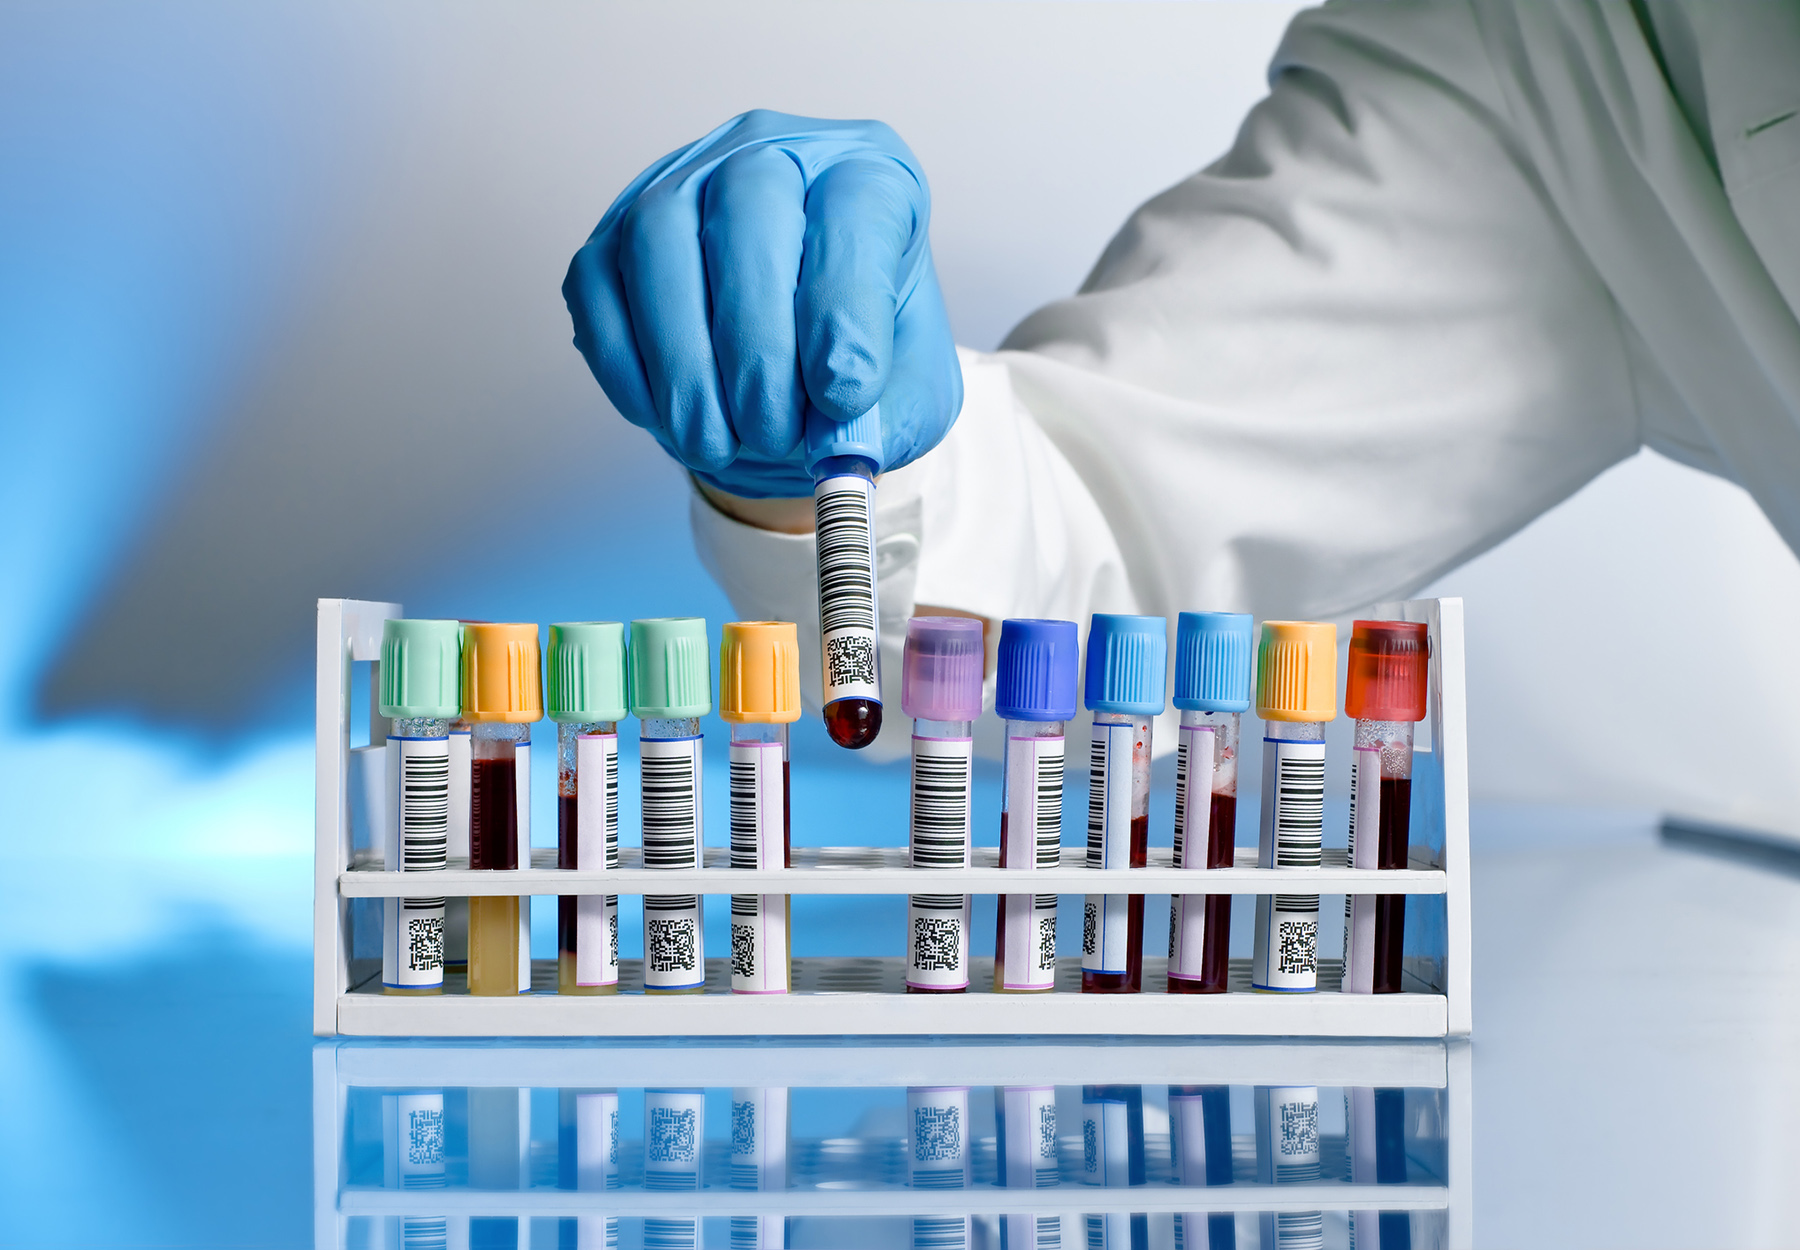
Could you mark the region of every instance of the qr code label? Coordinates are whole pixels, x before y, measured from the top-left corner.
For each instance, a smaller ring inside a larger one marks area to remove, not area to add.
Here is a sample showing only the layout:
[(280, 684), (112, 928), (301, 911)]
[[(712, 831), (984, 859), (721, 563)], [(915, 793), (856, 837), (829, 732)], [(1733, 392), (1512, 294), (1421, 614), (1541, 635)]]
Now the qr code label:
[(650, 1111), (650, 1130), (647, 1151), (651, 1163), (692, 1163), (696, 1158), (696, 1111), (691, 1108), (652, 1107)]
[(914, 1108), (914, 1156), (916, 1162), (940, 1162), (960, 1159), (962, 1152), (962, 1132), (960, 1108), (953, 1106), (946, 1107), (921, 1106)]
[(1099, 1170), (1099, 1127), (1097, 1121), (1090, 1118), (1083, 1121), (1083, 1163), (1084, 1173), (1097, 1174)]
[(960, 970), (961, 923), (959, 918), (915, 916), (913, 920), (913, 935), (914, 949), (913, 966), (916, 971), (956, 971)]
[(826, 656), (828, 671), (828, 686), (835, 687), (858, 683), (875, 685), (876, 644), (873, 637), (860, 634), (846, 634), (826, 640)]
[(1037, 1153), (1040, 1160), (1055, 1160), (1057, 1156), (1056, 1125), (1056, 1110), (1054, 1102), (1048, 1102), (1038, 1106), (1037, 1145)]
[(755, 978), (756, 972), (755, 929), (753, 925), (734, 923), (731, 927), (731, 972), (734, 977)]
[(1084, 908), (1082, 949), (1084, 956), (1093, 956), (1097, 951), (1099, 916), (1099, 908), (1096, 902), (1090, 900), (1085, 903)]
[(732, 1107), (731, 1136), (731, 1154), (739, 1156), (747, 1156), (756, 1153), (756, 1105), (753, 1100), (735, 1101)]
[(607, 915), (607, 936), (608, 962), (610, 966), (616, 969), (619, 961), (619, 918), (615, 901)]
[(694, 971), (696, 959), (696, 923), (693, 917), (660, 918), (649, 917), (646, 925), (649, 942), (649, 964), (653, 972), (663, 973)]
[(1309, 1156), (1319, 1152), (1318, 1103), (1308, 1101), (1294, 1101), (1280, 1103), (1279, 1132), (1279, 1152), (1285, 1156)]
[(1054, 916), (1040, 916), (1037, 921), (1037, 969), (1046, 971), (1055, 969), (1056, 963), (1056, 922)]
[(407, 932), (408, 966), (411, 971), (438, 971), (443, 967), (444, 919), (438, 916), (407, 919)]
[(1316, 967), (1317, 921), (1283, 920), (1278, 922), (1278, 972), (1285, 974), (1301, 974), (1313, 972)]
[(435, 1164), (443, 1161), (444, 1130), (443, 1113), (440, 1109), (416, 1109), (408, 1112), (407, 1145), (407, 1162), (413, 1166)]

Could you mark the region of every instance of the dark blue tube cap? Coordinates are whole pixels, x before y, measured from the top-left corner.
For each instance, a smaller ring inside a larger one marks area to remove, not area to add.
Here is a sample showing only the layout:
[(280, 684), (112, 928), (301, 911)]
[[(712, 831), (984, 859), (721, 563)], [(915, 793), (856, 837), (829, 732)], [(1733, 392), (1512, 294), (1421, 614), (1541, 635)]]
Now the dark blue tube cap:
[(1074, 622), (1060, 620), (1010, 619), (1003, 622), (997, 657), (996, 714), (1004, 719), (1035, 721), (1067, 721), (1075, 717), (1079, 656), (1079, 631)]
[(1085, 704), (1090, 711), (1137, 716), (1154, 716), (1164, 711), (1167, 676), (1167, 621), (1160, 617), (1095, 613), (1091, 620), (1085, 672)]
[(1244, 712), (1251, 707), (1254, 646), (1253, 618), (1249, 614), (1181, 612), (1178, 616), (1173, 703), (1179, 709), (1213, 712)]

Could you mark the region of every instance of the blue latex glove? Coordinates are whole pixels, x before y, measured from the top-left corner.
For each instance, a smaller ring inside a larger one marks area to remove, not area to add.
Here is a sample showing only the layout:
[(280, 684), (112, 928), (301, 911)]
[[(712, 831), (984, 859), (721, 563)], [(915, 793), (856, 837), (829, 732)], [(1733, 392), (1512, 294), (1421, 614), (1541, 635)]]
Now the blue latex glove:
[(614, 202), (571, 264), (562, 289), (575, 325), (575, 343), (614, 406), (705, 482), (747, 498), (810, 496), (813, 486), (799, 455), (807, 402), (834, 420), (849, 420), (879, 402), (886, 468), (899, 468), (938, 444), (953, 423), (963, 401), (960, 369), (929, 251), (929, 191), (917, 161), (893, 131), (879, 122), (818, 120), (758, 110), (745, 114), (646, 169)]

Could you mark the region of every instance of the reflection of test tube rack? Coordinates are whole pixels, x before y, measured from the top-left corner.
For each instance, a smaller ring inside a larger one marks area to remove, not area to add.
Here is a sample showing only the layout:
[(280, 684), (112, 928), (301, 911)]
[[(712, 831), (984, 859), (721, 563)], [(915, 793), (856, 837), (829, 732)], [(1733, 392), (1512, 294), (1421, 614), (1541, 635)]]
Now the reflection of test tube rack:
[[(1003, 996), (992, 993), (993, 964), (981, 955), (971, 960), (969, 993), (907, 996), (903, 957), (801, 956), (793, 960), (791, 994), (731, 997), (728, 960), (707, 959), (692, 1001), (645, 995), (643, 961), (622, 959), (617, 995), (558, 995), (553, 960), (537, 960), (530, 993), (469, 996), (451, 939), (443, 994), (420, 996), (383, 995), (380, 983), (380, 912), (385, 898), (623, 895), (704, 895), (999, 895), (1018, 887), (1018, 875), (1001, 872), (994, 847), (974, 847), (969, 868), (913, 869), (903, 847), (796, 848), (789, 869), (733, 870), (725, 846), (706, 846), (698, 864), (675, 876), (646, 867), (639, 847), (621, 847), (619, 868), (559, 871), (548, 847), (511, 869), (475, 872), (458, 853), (460, 833), (453, 820), (449, 864), (441, 875), (388, 871), (382, 851), (386, 719), (370, 714), (367, 747), (351, 713), (353, 683), (376, 685), (382, 624), (404, 614), (397, 604), (325, 599), (320, 605), (315, 935), (314, 1028), (316, 1035), (562, 1037), (842, 1035), (847, 1027), (878, 1035), (1054, 1036), (1091, 1034), (1094, 1005), (1071, 992), (1080, 979), (1079, 960), (1059, 957), (1051, 993)], [(1318, 868), (1257, 869), (1245, 847), (1233, 866), (1207, 869), (1204, 891), (1221, 895), (1407, 895), (1403, 994), (1341, 994), (1339, 959), (1320, 960), (1315, 994), (1249, 994), (1248, 959), (1231, 960), (1228, 992), (1197, 998), (1167, 994), (1164, 956), (1144, 954), (1141, 994), (1120, 996), (1107, 1004), (1108, 1031), (1139, 1036), (1235, 1036), (1437, 1038), (1467, 1034), (1471, 1029), (1466, 774), (1461, 601), (1448, 599), (1381, 605), (1374, 616), (1425, 623), (1430, 646), (1428, 715), (1416, 728), (1408, 868), (1372, 872), (1351, 868), (1341, 848), (1324, 847)], [(1040, 898), (1090, 894), (1096, 885), (1082, 848), (1069, 846), (1055, 864), (1036, 866), (1029, 888)], [(1174, 866), (1167, 847), (1154, 847), (1121, 887), (1133, 894), (1192, 894), (1195, 876)], [(635, 796), (627, 792), (623, 826), (638, 826)], [(461, 745), (452, 725), (452, 760)]]
[[(562, 1245), (574, 1223), (579, 1247), (605, 1246), (609, 1223), (631, 1245), (644, 1219), (685, 1237), (705, 1218), (751, 1220), (769, 1247), (783, 1219), (793, 1244), (844, 1244), (843, 1217), (885, 1217), (962, 1237), (973, 1223), (1007, 1230), (1024, 1213), (1078, 1247), (1093, 1214), (1104, 1245), (1131, 1245), (1131, 1215), (1143, 1215), (1153, 1246), (1224, 1247), (1212, 1230), (1237, 1229), (1236, 1246), (1256, 1245), (1261, 1211), (1326, 1212), (1333, 1243), (1347, 1214), (1361, 1246), (1466, 1246), (1472, 1243), (1469, 1050), (1463, 1043), (1406, 1042), (1094, 1046), (736, 1046), (424, 1045), (323, 1044), (314, 1049), (316, 1244), (320, 1249), (400, 1245), (402, 1219), (444, 1220), (451, 1250), (468, 1246), (470, 1220), (561, 1220)], [(928, 1160), (917, 1161), (918, 1119), (852, 1137), (798, 1135), (792, 1128), (854, 1089), (882, 1089), (896, 1119), (927, 1107)], [(1021, 1120), (1038, 1125), (1059, 1096), (1063, 1113), (1055, 1128), (1058, 1173), (1033, 1174), (1034, 1189), (985, 1184), (985, 1137), (994, 1132), (998, 1155), (1015, 1159)], [(693, 1079), (698, 1063), (734, 1108), (754, 1097), (766, 1099), (755, 1134), (717, 1132), (705, 1170), (703, 1094), (677, 1085)], [(408, 1098), (442, 1120), (423, 1119), (417, 1163), (402, 1164), (399, 1106)], [(1289, 1113), (1289, 1150), (1278, 1150), (1279, 1103), (1308, 1105), (1302, 1090), (1316, 1091), (1315, 1118)], [(1138, 1159), (1146, 1183), (1133, 1187), (1132, 1095), (1142, 1090)], [(532, 1089), (559, 1091), (557, 1114), (531, 1122)], [(790, 1100), (807, 1099), (809, 1108), (784, 1137), (775, 1122)], [(527, 1186), (529, 1161), (555, 1155), (556, 1169)], [(759, 1159), (755, 1190), (734, 1166)], [(1375, 1176), (1369, 1176), (1367, 1123), (1375, 1124)], [(790, 1161), (785, 1190), (776, 1178), (782, 1154)], [(1371, 1122), (1358, 1112), (1363, 1098), (1380, 1110)], [(1096, 1171), (1085, 1170), (1090, 1122)], [(1360, 1231), (1374, 1212), (1380, 1240)], [(1334, 1120), (1347, 1101), (1347, 1139)], [(481, 1224), (477, 1231), (505, 1234), (506, 1224)], [(1160, 1101), (1167, 1089), (1167, 1154)], [(835, 1152), (840, 1165), (807, 1164)], [(1124, 1080), (1094, 1088), (1095, 1074)], [(380, 1144), (371, 1169), (366, 1146)]]

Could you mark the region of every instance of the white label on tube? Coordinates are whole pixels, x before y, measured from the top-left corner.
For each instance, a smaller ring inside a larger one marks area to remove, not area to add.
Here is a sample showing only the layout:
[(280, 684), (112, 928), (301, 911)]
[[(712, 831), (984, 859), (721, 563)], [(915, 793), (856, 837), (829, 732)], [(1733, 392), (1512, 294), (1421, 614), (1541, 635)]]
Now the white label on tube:
[[(1264, 739), (1263, 798), (1259, 835), (1259, 866), (1267, 868), (1316, 868), (1321, 864), (1324, 798), (1325, 743)], [(1307, 993), (1317, 988), (1318, 895), (1281, 894), (1257, 896), (1252, 973), (1253, 989)]]
[(1214, 776), (1215, 746), (1213, 726), (1182, 726), (1179, 730), (1174, 847), (1176, 868), (1201, 869), (1206, 868), (1210, 828), (1211, 799)]
[(704, 1091), (697, 1089), (687, 1090), (645, 1090), (644, 1187), (647, 1191), (696, 1191), (700, 1189), (702, 1152), (704, 1147)]
[[(409, 872), (440, 871), (446, 868), (450, 803), (449, 738), (388, 738), (386, 748), (389, 799), (386, 838), (386, 862), (394, 869)], [(429, 988), (442, 986), (445, 951), (444, 898), (386, 899), (384, 944), (384, 985), (400, 988)]]
[(1316, 1181), (1320, 1179), (1322, 1164), (1318, 1089), (1314, 1087), (1259, 1087), (1254, 1092), (1257, 1156), (1257, 1180), (1260, 1185)]
[[(1381, 819), (1380, 754), (1379, 747), (1357, 747), (1352, 753), (1351, 803), (1349, 830), (1350, 866), (1360, 869), (1376, 870), (1379, 862), (1379, 832)], [(1375, 951), (1376, 895), (1349, 895), (1345, 902), (1343, 991), (1353, 993), (1373, 993)]]
[[(591, 871), (618, 867), (617, 831), (618, 801), (618, 740), (616, 734), (579, 735), (576, 740), (577, 825), (575, 868)], [(578, 895), (575, 900), (575, 981), (578, 986), (617, 985), (618, 979), (616, 895)]]
[[(1130, 867), (1131, 835), (1133, 725), (1094, 723), (1091, 753), (1088, 840), (1088, 867), (1108, 871), (1126, 870)], [(1127, 972), (1129, 895), (1123, 894), (1091, 894), (1086, 897), (1083, 930), (1083, 970), (1119, 974)]]
[(1194, 1092), (1178, 1094), (1171, 1088), (1168, 1098), (1170, 1129), (1172, 1177), (1174, 1183), (1188, 1188), (1207, 1185), (1207, 1160), (1205, 1122), (1205, 1098)]
[(1059, 1184), (1055, 1090), (1052, 1086), (1004, 1087), (1000, 1094), (998, 1111), (1003, 1118), (1005, 1150), (1001, 1159), (999, 1183), (1005, 1188), (1048, 1188)]
[(383, 1096), (382, 1103), (385, 1134), (388, 1139), (384, 1184), (390, 1188), (413, 1189), (440, 1189), (446, 1185), (446, 1122), (443, 1093), (435, 1091)]
[(1084, 1184), (1106, 1187), (1125, 1187), (1129, 1185), (1129, 1125), (1127, 1104), (1121, 1099), (1085, 1098), (1081, 1105), (1083, 1120), (1082, 1132), (1083, 1152), (1081, 1176)]
[[(448, 850), (451, 861), (467, 868), (470, 851), (470, 815), (472, 768), (472, 733), (469, 729), (453, 730), (449, 734), (450, 773), (449, 794), (450, 800)], [(459, 897), (446, 900), (445, 925), (446, 966), (466, 967), (467, 950), (468, 899)]]
[(969, 1130), (969, 1091), (967, 1087), (908, 1088), (907, 1096), (909, 1179), (915, 1189), (967, 1189), (972, 1181)]
[[(696, 736), (678, 739), (643, 739), (640, 744), (644, 861), (647, 868), (679, 870), (698, 867), (701, 838), (701, 812), (699, 797), (702, 738)], [(698, 895), (645, 896), (644, 983), (649, 990), (699, 989), (704, 984), (703, 912)]]
[(593, 1191), (617, 1189), (620, 1184), (619, 1148), (620, 1134), (618, 1093), (611, 1091), (575, 1094), (576, 1183), (578, 1190)]
[[(730, 791), (730, 864), (737, 869), (779, 868), (785, 866), (785, 789), (783, 781), (783, 748), (779, 742), (733, 742), (729, 749)], [(785, 895), (731, 895), (731, 974), (734, 993), (786, 993), (790, 990), (787, 954), (787, 900)]]
[[(1061, 737), (1013, 737), (1009, 739), (1006, 759), (1004, 832), (1007, 867), (1024, 870), (1056, 868), (1060, 861), (1065, 739)], [(1045, 990), (1054, 986), (1057, 895), (1013, 894), (1004, 896), (1002, 988), (1010, 990)]]
[[(732, 1090), (732, 1107), (729, 1186), (737, 1190), (783, 1191), (787, 1188), (788, 1089), (780, 1087), (742, 1088)], [(729, 1245), (732, 1250), (786, 1250), (785, 1217), (779, 1215), (731, 1216), (729, 1223)]]
[[(529, 741), (518, 741), (514, 747), (515, 770), (515, 806), (517, 825), (518, 867), (529, 869), (531, 848), (531, 808), (530, 803), (531, 781), (531, 749)], [(518, 955), (517, 992), (526, 993), (531, 990), (531, 948), (530, 941), (532, 900), (530, 896), (520, 896), (518, 910), (519, 931), (517, 949)]]
[(878, 614), (876, 592), (873, 522), (874, 486), (869, 479), (853, 474), (824, 479), (815, 486), (816, 547), (820, 611), (824, 701), (826, 705), (845, 698), (865, 698), (880, 703)]
[[(912, 867), (950, 869), (968, 867), (970, 859), (971, 821), (972, 738), (941, 739), (913, 736), (910, 856)], [(945, 990), (968, 988), (970, 898), (962, 894), (921, 894), (909, 898), (906, 984), (919, 988)]]

